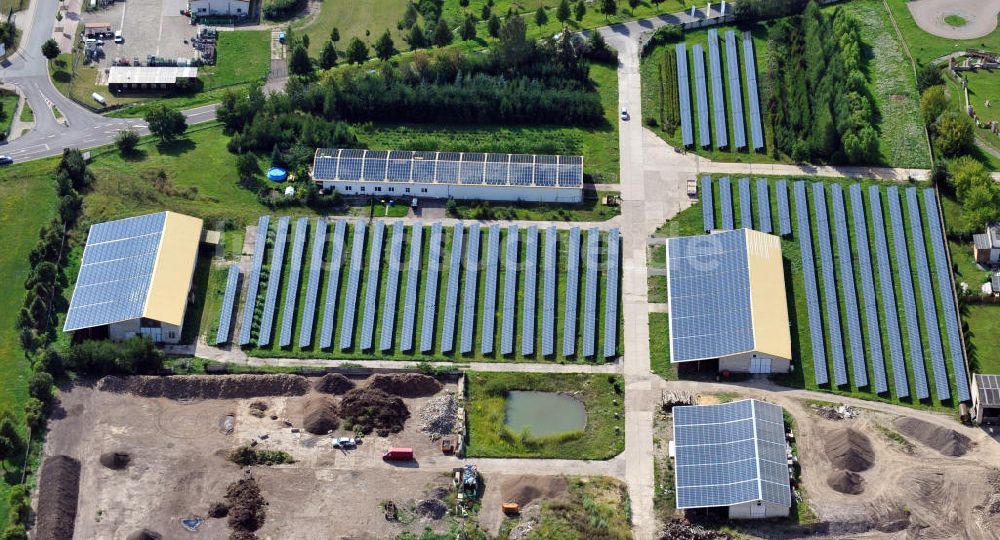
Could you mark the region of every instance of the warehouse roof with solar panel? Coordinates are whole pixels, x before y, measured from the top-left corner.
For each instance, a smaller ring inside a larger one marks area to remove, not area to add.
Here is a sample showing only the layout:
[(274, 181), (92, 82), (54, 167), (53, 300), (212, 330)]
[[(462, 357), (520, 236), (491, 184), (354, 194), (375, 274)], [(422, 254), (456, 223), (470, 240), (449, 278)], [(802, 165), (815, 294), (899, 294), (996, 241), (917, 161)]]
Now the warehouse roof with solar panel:
[(672, 363), (718, 361), (719, 371), (762, 373), (780, 373), (789, 371), (792, 353), (782, 254), (778, 237), (748, 228), (705, 235), (673, 238), (668, 239), (666, 263), (669, 323), (669, 352)]

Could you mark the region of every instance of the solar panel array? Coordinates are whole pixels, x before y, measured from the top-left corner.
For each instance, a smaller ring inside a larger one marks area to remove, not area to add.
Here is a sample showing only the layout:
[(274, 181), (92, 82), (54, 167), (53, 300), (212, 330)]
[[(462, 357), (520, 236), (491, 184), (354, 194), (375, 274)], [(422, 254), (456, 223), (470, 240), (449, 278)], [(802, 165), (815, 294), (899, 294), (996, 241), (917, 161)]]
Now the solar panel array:
[(750, 116), (751, 138), (754, 150), (761, 150), (764, 146), (764, 139), (762, 125), (756, 73), (756, 67), (752, 37), (750, 31), (743, 31), (744, 65), (747, 75), (748, 96), (750, 108)]
[(583, 183), (582, 156), (570, 156), (448, 152), (397, 151), (351, 149), (321, 149), (316, 152), (312, 176), (315, 180), (340, 181), (414, 182), (425, 183), (535, 187), (581, 187)]
[(403, 242), (405, 234), (405, 224), (401, 221), (396, 221), (393, 225), (392, 235), (390, 245), (389, 271), (386, 285), (379, 346), (381, 351), (389, 351), (392, 347), (398, 299), (399, 277), (402, 262)]
[(240, 274), (240, 269), (238, 264), (233, 264), (229, 267), (227, 278), (216, 336), (215, 344), (218, 345), (228, 343), (230, 336), (230, 329), (232, 325), (232, 317), (238, 292), (238, 286)]
[(875, 378), (874, 387), (877, 393), (884, 393), (888, 391), (887, 375), (885, 369), (880, 326), (878, 314), (878, 307), (870, 249), (864, 206), (862, 189), (860, 184), (851, 184), (849, 188), (853, 218), (853, 229), (857, 250), (858, 270), (862, 286), (862, 303), (865, 308), (865, 317), (867, 325), (868, 343), (873, 371)]
[(869, 206), (871, 210), (872, 225), (874, 233), (874, 249), (878, 268), (881, 296), (883, 304), (882, 310), (886, 323), (886, 332), (888, 339), (890, 356), (893, 373), (895, 390), (898, 397), (904, 398), (910, 395), (899, 322), (898, 317), (898, 308), (893, 281), (893, 272), (890, 264), (889, 249), (886, 233), (887, 229), (884, 220), (880, 192), (878, 186), (869, 186)]
[(728, 134), (725, 110), (723, 83), (723, 78), (717, 32), (715, 29), (709, 29), (708, 35), (712, 96), (712, 103), (714, 115), (715, 127), (716, 147), (721, 148), (728, 146)]
[(921, 211), (919, 205), (916, 188), (908, 188), (905, 192), (909, 214), (909, 220), (910, 232), (913, 239), (914, 255), (917, 261), (922, 261), (916, 265), (918, 286), (920, 291), (920, 298), (924, 317), (924, 327), (929, 347), (931, 364), (938, 400), (947, 400), (951, 397), (946, 368), (934, 293), (929, 268), (929, 259), (926, 251), (925, 238), (921, 221)]
[(465, 281), (463, 295), (463, 306), (462, 329), (460, 348), (460, 353), (465, 354), (472, 352), (475, 326), (475, 307), (477, 299), (477, 293), (479, 261), (480, 227), (478, 223), (473, 223), (470, 227), (466, 263)]
[(831, 242), (824, 183), (814, 183), (812, 187), (816, 218), (816, 230), (819, 242), (820, 261), (826, 312), (826, 325), (833, 364), (835, 385), (839, 386), (849, 384), (840, 323), (840, 316), (836, 280), (833, 267), (833, 251)]
[(837, 245), (839, 273), (839, 285), (842, 289), (848, 334), (848, 341), (855, 386), (859, 388), (868, 386), (869, 383), (865, 361), (865, 353), (854, 273), (844, 197), (840, 184), (832, 184), (831, 189), (832, 203), (834, 219), (834, 232)]
[(682, 142), (685, 147), (693, 145), (694, 141), (693, 129), (691, 116), (692, 110), (690, 99), (689, 79), (686, 46), (683, 42), (676, 45), (676, 55), (678, 74), (678, 86), (680, 109), (682, 136)]
[(312, 335), (318, 297), (326, 239), (327, 223), (323, 217), (316, 220), (310, 262), (310, 267), (307, 282), (307, 289), (304, 309), (302, 313), (302, 321), (298, 343), (300, 348), (309, 346), (312, 341)]
[(587, 240), (585, 294), (584, 299), (584, 318), (582, 352), (584, 357), (591, 357), (595, 355), (596, 346), (598, 290), (598, 277), (600, 234), (598, 228), (592, 227), (588, 232)]
[[(446, 293), (446, 299), (442, 335), (441, 333), (442, 352), (449, 352), (453, 350), (459, 298), (460, 280), (460, 273), (462, 266), (461, 258), (464, 235), (464, 225), (456, 222), (453, 229), (453, 238), (450, 259), (448, 287)], [(425, 340), (422, 343), (422, 348), (429, 342)], [(428, 320), (425, 313), (424, 321)]]
[(538, 257), (538, 229), (535, 224), (527, 228), (524, 273), (524, 293), (522, 311), (522, 343), (521, 347), (522, 355), (533, 355), (535, 347), (535, 326), (537, 303), (537, 279)]
[(719, 182), (721, 217), (722, 219), (721, 228), (728, 230), (734, 229), (734, 214), (732, 196), (732, 190), (729, 177), (722, 177)]
[(777, 181), (775, 185), (778, 206), (779, 228), (779, 235), (784, 236), (791, 235), (792, 231), (791, 215), (790, 214), (788, 192), (786, 180), (782, 179)]
[(357, 310), (357, 301), (359, 294), (365, 247), (365, 239), (367, 228), (363, 223), (355, 223), (352, 245), (352, 249), (345, 300), (346, 302), (343, 308), (342, 324), (340, 338), (340, 346), (342, 350), (350, 348), (353, 342), (354, 336), (355, 317)]
[(287, 216), (279, 218), (271, 261), (264, 306), (263, 308), (259, 334), (257, 342), (259, 346), (266, 346), (270, 344), (271, 340), (277, 300), (281, 285), (281, 273), (284, 257), (290, 220)]
[[(432, 351), (434, 339), (433, 333), (437, 306), (442, 244), (442, 227), (440, 223), (435, 223), (432, 227), (427, 274), (425, 285), (420, 346), (420, 351), (424, 353)], [(452, 309), (452, 331), (449, 335), (453, 336), (454, 319), (454, 309)], [(457, 240), (461, 247), (461, 235)], [(459, 225), (455, 225), (457, 230)]]
[(294, 313), (298, 295), (308, 224), (308, 218), (300, 218), (296, 221), (291, 260), (291, 267), (284, 304), (279, 342), (279, 347), (287, 347), (291, 345), (293, 330)]
[(493, 224), (489, 229), (485, 288), (484, 301), (482, 315), (482, 327), (481, 350), (482, 354), (492, 354), (494, 346), (497, 288), (499, 275), (500, 229), (499, 224)]
[(581, 236), (579, 227), (574, 227), (570, 230), (567, 263), (567, 282), (564, 306), (565, 307), (564, 330), (562, 352), (563, 356), (573, 356), (576, 352), (576, 337), (579, 283), (580, 249)]
[(956, 396), (958, 401), (968, 401), (971, 397), (961, 339), (961, 331), (948, 260), (948, 256), (944, 241), (944, 237), (939, 206), (934, 190), (929, 187), (923, 190), (925, 212), (927, 218), (935, 264), (935, 271), (941, 298), (946, 331), (949, 341), (949, 348), (956, 389)]
[(620, 231), (612, 228), (607, 235), (608, 248), (607, 273), (607, 282), (605, 292), (605, 317), (604, 340), (604, 358), (611, 358), (617, 355), (618, 311), (618, 304), (620, 272)]
[(906, 317), (906, 323), (909, 347), (909, 357), (914, 360), (910, 362), (914, 375), (917, 398), (922, 399), (930, 398), (928, 383), (923, 361), (924, 353), (919, 331), (919, 324), (917, 316), (917, 309), (905, 232), (900, 201), (897, 188), (893, 186), (886, 190), (894, 243), (894, 252), (899, 284), (903, 299), (903, 310)]
[[(400, 350), (409, 351), (413, 349), (419, 282), (421, 264), (423, 224), (414, 222), (411, 227), (411, 240), (409, 252), (409, 264), (407, 272), (406, 290), (404, 302), (403, 324), (400, 341)], [(434, 275), (430, 275), (430, 267), (432, 263), (428, 262), (428, 279), (434, 281), (436, 286), (436, 267)], [(434, 223), (437, 230), (440, 237), (441, 223)]]
[(822, 385), (830, 383), (826, 358), (826, 350), (822, 326), (822, 320), (815, 263), (812, 244), (808, 205), (805, 183), (800, 181), (793, 184), (798, 228), (798, 237), (803, 269), (803, 275), (806, 293), (807, 316), (810, 332), (810, 343), (812, 352), (815, 380), (817, 384)]
[(725, 36), (728, 81), (730, 100), (730, 110), (733, 121), (734, 145), (736, 149), (742, 149), (746, 147), (746, 132), (745, 128), (741, 82), (735, 36), (734, 31), (726, 31)]
[(701, 201), (703, 213), (703, 229), (707, 232), (714, 229), (714, 207), (712, 181), (710, 176), (706, 175), (701, 178)]
[(757, 209), (759, 225), (758, 230), (767, 233), (772, 233), (772, 226), (771, 209), (769, 191), (769, 186), (767, 181), (763, 179), (756, 180), (757, 194)]
[(331, 348), (333, 343), (333, 337), (340, 278), (343, 256), (346, 225), (345, 220), (338, 220), (335, 226), (333, 237), (333, 243), (327, 289), (324, 304), (323, 320), (320, 335), (320, 348)]
[(248, 288), (243, 311), (239, 337), (239, 345), (249, 345), (251, 341), (252, 326), (259, 288), (261, 270), (263, 263), (270, 220), (270, 216), (265, 215), (259, 218), (255, 239), (254, 252), (252, 259), (250, 276), (248, 282)]
[(370, 350), (373, 345), (375, 324), (377, 308), (377, 299), (380, 276), (381, 263), (385, 229), (385, 221), (377, 220), (374, 227), (371, 251), (369, 255), (369, 265), (366, 283), (365, 305), (362, 324), (361, 350)]
[(508, 355), (513, 353), (515, 337), (515, 326), (517, 295), (517, 275), (518, 253), (519, 230), (517, 225), (511, 225), (507, 232), (507, 244), (505, 254), (504, 294), (503, 303), (503, 315), (501, 333), (501, 354)]
[(542, 331), (542, 355), (549, 356), (555, 354), (555, 331), (556, 303), (555, 299), (556, 291), (557, 250), (558, 236), (556, 227), (552, 226), (547, 229), (545, 242), (544, 263), (545, 267), (544, 272), (543, 316)]
[(747, 228), (752, 229), (753, 227), (750, 182), (749, 178), (744, 177), (738, 180), (738, 185), (740, 201), (740, 214), (741, 212), (740, 224), (741, 228)]
[(696, 98), (698, 118), (699, 136), (699, 142), (701, 146), (707, 148), (711, 146), (711, 135), (709, 125), (709, 111), (704, 60), (704, 53), (701, 46), (696, 44), (692, 48), (692, 53), (694, 56), (695, 80)]

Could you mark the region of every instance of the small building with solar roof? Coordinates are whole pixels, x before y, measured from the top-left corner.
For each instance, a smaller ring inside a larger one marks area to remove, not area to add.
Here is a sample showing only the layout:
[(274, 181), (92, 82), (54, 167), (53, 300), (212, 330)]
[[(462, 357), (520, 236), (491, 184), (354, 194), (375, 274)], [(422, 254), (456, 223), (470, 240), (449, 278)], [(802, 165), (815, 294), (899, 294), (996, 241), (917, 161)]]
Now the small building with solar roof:
[(1000, 423), (1000, 375), (992, 374), (973, 374), (971, 394), (973, 399), (971, 415), (973, 420), (979, 424), (987, 424)]
[(718, 371), (760, 373), (783, 373), (789, 371), (792, 355), (784, 271), (779, 237), (748, 229), (740, 229), (697, 236), (669, 238), (666, 247), (666, 270), (669, 322), (669, 351), (671, 362), (676, 364), (705, 361), (718, 362)]
[(789, 467), (782, 408), (770, 403), (751, 399), (721, 404), (673, 407), (673, 440), (669, 447), (674, 460), (676, 504), (678, 509), (727, 508), (729, 519), (788, 517), (792, 505)]
[(581, 203), (583, 199), (582, 156), (530, 155), (514, 154), (344, 149), (318, 149), (315, 154), (311, 176), (319, 186), (347, 196), (360, 196), (478, 200), (517, 202)]
[(90, 227), (80, 269), (64, 325), (64, 332), (85, 332), (92, 337), (108, 337), (114, 340), (122, 340), (135, 335), (144, 335), (159, 343), (178, 343), (180, 339), (202, 231), (202, 220), (173, 212), (158, 213), (95, 224)]

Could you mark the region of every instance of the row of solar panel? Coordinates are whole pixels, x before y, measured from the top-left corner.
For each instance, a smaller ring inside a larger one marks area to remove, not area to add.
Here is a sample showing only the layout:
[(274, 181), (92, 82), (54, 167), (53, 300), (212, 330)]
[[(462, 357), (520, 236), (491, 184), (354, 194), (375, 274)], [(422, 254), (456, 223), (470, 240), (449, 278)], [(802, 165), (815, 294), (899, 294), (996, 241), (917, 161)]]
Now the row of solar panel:
[(259, 217), (255, 238), (254, 251), (252, 258), (247, 294), (243, 312), (238, 343), (242, 346), (250, 344), (252, 337), (252, 327), (260, 280), (260, 274), (266, 249), (270, 216)]
[(295, 310), (301, 276), (303, 254), (305, 246), (308, 223), (308, 218), (299, 218), (296, 223), (289, 280), (286, 290), (285, 301), (283, 312), (285, 314), (282, 319), (281, 330), (279, 337), (279, 347), (286, 347), (291, 345), (293, 326), (293, 319), (291, 315)]
[(582, 163), (542, 163), (446, 161), (395, 159), (317, 158), (314, 167), (314, 177), (318, 179), (353, 181), (376, 181), (499, 185), (575, 187), (581, 185), (583, 172)]
[(240, 274), (239, 264), (232, 264), (229, 268), (216, 336), (215, 343), (217, 345), (228, 343), (232, 324), (232, 317), (235, 305), (235, 301), (238, 295), (238, 285)]
[(279, 218), (277, 228), (270, 266), (267, 287), (257, 342), (261, 346), (268, 346), (271, 341), (277, 300), (281, 285), (281, 269), (283, 265), (290, 219), (286, 216)]
[[(741, 178), (738, 182), (740, 213), (740, 227), (754, 229), (770, 234), (773, 230), (770, 191), (771, 187), (766, 179), (756, 179), (756, 201), (752, 200), (750, 178)], [(706, 175), (701, 178), (700, 186), (702, 199), (703, 227), (706, 232), (717, 229), (734, 229), (735, 225), (731, 182), (728, 177), (723, 177), (718, 180), (721, 223), (717, 227), (715, 216), (715, 198), (712, 178)], [(781, 236), (791, 235), (791, 221), (788, 203), (787, 185), (784, 179), (775, 183), (779, 219), (778, 231)], [(753, 208), (757, 209), (757, 219), (755, 225), (753, 217)]]

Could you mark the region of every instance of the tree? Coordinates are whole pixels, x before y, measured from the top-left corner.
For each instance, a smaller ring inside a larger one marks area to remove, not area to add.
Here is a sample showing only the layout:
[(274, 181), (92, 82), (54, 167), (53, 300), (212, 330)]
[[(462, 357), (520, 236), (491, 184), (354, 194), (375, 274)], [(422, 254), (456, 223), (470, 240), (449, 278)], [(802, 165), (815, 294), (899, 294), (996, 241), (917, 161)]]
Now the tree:
[(454, 37), (452, 32), (444, 18), (439, 18), (432, 34), (432, 41), (435, 46), (442, 47), (448, 45), (453, 41)]
[(300, 42), (304, 48), (308, 50), (308, 49), (310, 45), (310, 40), (308, 35), (307, 34), (303, 34), (301, 38)]
[(238, 156), (236, 162), (237, 171), (241, 184), (247, 187), (253, 186), (256, 182), (257, 176), (262, 172), (257, 159), (252, 153), (248, 152)]
[(578, 22), (582, 21), (586, 13), (586, 7), (584, 1), (580, 0), (575, 6), (574, 11), (574, 17)]
[(144, 118), (148, 125), (150, 132), (158, 137), (164, 143), (171, 142), (186, 131), (187, 127), (186, 120), (183, 114), (179, 111), (170, 108), (163, 104), (158, 104), (151, 107), (145, 115)]
[(556, 13), (556, 18), (560, 23), (564, 23), (570, 18), (571, 12), (569, 0), (561, 0), (557, 8)]
[(945, 89), (943, 85), (937, 85), (926, 89), (921, 96), (920, 101), (920, 109), (926, 126), (931, 126), (936, 122), (939, 116), (949, 108), (950, 103), (945, 93)]
[(601, 4), (600, 9), (601, 13), (605, 14), (606, 20), (612, 15), (617, 14), (617, 4), (616, 0), (601, 0)]
[(322, 69), (329, 69), (335, 66), (337, 59), (337, 54), (332, 42), (329, 41), (325, 43), (320, 55), (319, 64)]
[(467, 8), (469, 5), (469, 0), (459, 0), (459, 3), (460, 7), (465, 8)]
[(408, 2), (406, 10), (404, 12), (403, 18), (400, 24), (401, 29), (410, 29), (417, 23), (419, 14), (415, 6), (412, 2)]
[(37, 371), (30, 376), (28, 384), (29, 395), (34, 398), (39, 400), (44, 403), (50, 403), (54, 396), (52, 390), (54, 380), (51, 374), (43, 371)]
[(377, 39), (373, 47), (373, 48), (378, 58), (384, 61), (392, 57), (397, 51), (388, 29)]
[(490, 36), (494, 38), (498, 38), (501, 27), (501, 23), (499, 18), (494, 13), (488, 20), (487, 25), (487, 29)]
[(507, 18), (499, 32), (499, 43), (493, 48), (493, 52), (497, 57), (499, 64), (507, 70), (521, 65), (532, 56), (534, 49), (534, 43), (526, 39), (526, 23), (520, 15), (514, 14)]
[(420, 24), (414, 24), (411, 28), (406, 40), (412, 49), (424, 48), (428, 46), (429, 44), (427, 37)]
[(634, 11), (639, 5), (640, 1), (641, 0), (628, 0), (628, 2), (630, 9)]
[(24, 525), (19, 523), (10, 523), (3, 532), (1, 539), (4, 540), (28, 540), (28, 536)]
[(298, 75), (306, 75), (312, 71), (312, 64), (306, 49), (302, 44), (297, 44), (293, 49), (288, 64), (289, 71), (293, 74)]
[(35, 398), (28, 398), (25, 404), (25, 419), (26, 423), (32, 431), (39, 431), (44, 427), (45, 421), (45, 405), (39, 400)]
[(6, 471), (5, 462), (11, 458), (16, 456), (23, 447), (23, 440), (20, 434), (17, 430), (13, 417), (9, 411), (4, 411), (0, 417), (0, 469)]
[(491, 7), (489, 4), (484, 4), (484, 5), (481, 11), (480, 19), (485, 21), (489, 20), (492, 14)]
[(131, 129), (127, 128), (119, 131), (115, 138), (115, 143), (121, 154), (128, 154), (135, 150), (140, 138), (137, 132)]
[(460, 31), (460, 37), (465, 41), (470, 41), (476, 39), (477, 35), (475, 18), (471, 15), (466, 15), (463, 25)]
[(41, 47), (41, 51), (44, 57), (48, 59), (48, 60), (52, 60), (59, 56), (61, 52), (60, 48), (58, 44), (55, 40), (50, 38), (43, 43)]
[(355, 36), (349, 43), (346, 53), (347, 60), (351, 63), (360, 64), (367, 60), (369, 53), (367, 45)]
[(944, 84), (944, 80), (941, 74), (941, 67), (933, 64), (924, 64), (917, 72), (917, 83), (918, 91), (922, 92), (933, 86)]
[(974, 127), (969, 117), (956, 111), (949, 111), (942, 114), (935, 124), (936, 142), (939, 149), (945, 157), (952, 157), (968, 153), (974, 146)]
[(544, 8), (540, 6), (536, 11), (534, 15), (534, 21), (537, 26), (541, 27), (545, 25), (548, 21), (548, 17), (546, 13)]

